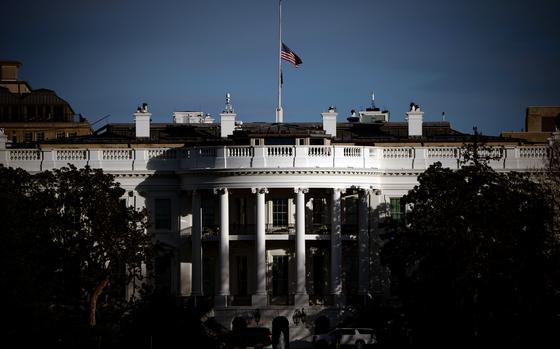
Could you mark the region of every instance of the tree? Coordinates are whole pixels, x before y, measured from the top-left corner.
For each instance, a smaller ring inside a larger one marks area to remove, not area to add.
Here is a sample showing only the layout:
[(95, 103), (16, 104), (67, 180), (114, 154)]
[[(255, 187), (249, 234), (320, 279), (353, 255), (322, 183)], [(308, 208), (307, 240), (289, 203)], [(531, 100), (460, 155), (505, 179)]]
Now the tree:
[(387, 241), (382, 250), (382, 261), (390, 268), (393, 291), (403, 302), (415, 343), (423, 344), (442, 344), (465, 345), (498, 344), (530, 342), (554, 338), (552, 328), (559, 325), (557, 317), (559, 309), (557, 283), (560, 269), (558, 243), (552, 228), (553, 214), (550, 191), (525, 173), (497, 173), (487, 165), (481, 154), (490, 154), (476, 147), (467, 151), (469, 161), (460, 170), (445, 169), (438, 162), (418, 177), (419, 184), (402, 199), (408, 208), (403, 221), (397, 223), (386, 233)]
[[(146, 232), (147, 221), (146, 213), (126, 206), (123, 196), (125, 192), (114, 180), (113, 176), (90, 168), (77, 169), (73, 166), (31, 175), (19, 169), (0, 168), (1, 217), (7, 229), (3, 229), (0, 238), (3, 266), (15, 264), (15, 267), (2, 270), (10, 292), (15, 293), (25, 289), (21, 302), (33, 308), (49, 309), (55, 312), (70, 312), (90, 326), (96, 326), (98, 315), (101, 309), (109, 316), (122, 314), (129, 301), (124, 296), (125, 287), (142, 279), (142, 267), (151, 257), (151, 238)], [(32, 300), (25, 297), (31, 294)]]
[(66, 288), (65, 292), (78, 303), (87, 302), (89, 326), (95, 326), (97, 322), (98, 301), (103, 293), (109, 288), (105, 305), (110, 301), (114, 305), (123, 299), (123, 291), (127, 284), (142, 279), (142, 264), (147, 261), (151, 245), (151, 238), (146, 232), (147, 221), (145, 212), (139, 211), (127, 206), (122, 198), (125, 192), (114, 180), (113, 176), (87, 167), (82, 169), (70, 168), (55, 169), (52, 173), (44, 173), (56, 193), (49, 213), (52, 217), (51, 233), (61, 254), (60, 262), (62, 272), (57, 276)]
[(4, 330), (7, 336), (22, 337), (19, 330), (28, 328), (32, 332), (51, 324), (48, 308), (54, 299), (53, 292), (55, 285), (53, 281), (54, 271), (57, 267), (50, 254), (54, 249), (54, 242), (44, 230), (47, 225), (45, 214), (45, 205), (51, 202), (52, 193), (44, 187), (40, 181), (35, 181), (30, 174), (20, 169), (0, 168), (0, 220), (1, 224), (0, 235), (0, 305), (3, 316), (8, 321), (4, 322)]

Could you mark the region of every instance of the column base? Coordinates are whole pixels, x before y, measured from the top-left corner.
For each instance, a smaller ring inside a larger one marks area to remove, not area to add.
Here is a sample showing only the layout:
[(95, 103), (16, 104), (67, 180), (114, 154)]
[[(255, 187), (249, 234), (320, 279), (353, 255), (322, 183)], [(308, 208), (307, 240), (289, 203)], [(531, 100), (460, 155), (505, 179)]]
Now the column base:
[(214, 298), (214, 307), (220, 308), (224, 308), (228, 306), (228, 300), (229, 296), (227, 295), (215, 295)]
[(305, 306), (305, 307), (309, 306), (309, 295), (306, 293), (298, 293), (294, 294), (294, 306)]
[(251, 297), (251, 303), (253, 307), (260, 307), (267, 306), (267, 298), (268, 298), (266, 294), (253, 294)]

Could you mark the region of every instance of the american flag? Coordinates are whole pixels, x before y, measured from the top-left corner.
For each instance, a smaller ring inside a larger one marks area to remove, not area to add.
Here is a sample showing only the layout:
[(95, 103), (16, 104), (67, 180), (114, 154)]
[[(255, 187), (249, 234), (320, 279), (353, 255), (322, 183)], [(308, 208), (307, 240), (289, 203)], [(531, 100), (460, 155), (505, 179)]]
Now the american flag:
[(301, 63), (302, 65), (302, 60), (283, 43), (282, 44), (281, 58), (292, 63), (296, 67), (298, 67)]

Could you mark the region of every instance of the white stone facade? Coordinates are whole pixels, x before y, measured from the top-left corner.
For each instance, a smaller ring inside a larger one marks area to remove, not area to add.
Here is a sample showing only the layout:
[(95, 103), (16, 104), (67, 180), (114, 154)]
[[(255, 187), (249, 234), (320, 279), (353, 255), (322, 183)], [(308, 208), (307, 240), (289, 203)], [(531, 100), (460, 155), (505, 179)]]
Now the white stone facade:
[[(291, 317), (296, 309), (304, 308), (311, 319), (314, 314), (331, 312), (335, 318), (345, 304), (363, 301), (384, 291), (382, 269), (378, 267), (379, 238), (378, 233), (379, 217), (389, 213), (391, 199), (400, 198), (417, 184), (417, 175), (439, 160), (445, 167), (456, 169), (460, 166), (461, 146), (404, 143), (384, 146), (322, 145), (159, 147), (137, 144), (126, 147), (99, 144), (87, 146), (51, 145), (35, 149), (0, 149), (0, 164), (36, 172), (73, 164), (78, 167), (91, 166), (113, 174), (127, 192), (126, 199), (130, 206), (148, 209), (156, 239), (167, 246), (170, 252), (168, 258), (156, 261), (156, 286), (178, 296), (213, 301), (215, 318), (227, 325), (236, 315), (251, 319), (254, 309), (260, 309), (263, 325), (270, 327), (272, 319), (278, 316)], [(544, 167), (547, 152), (546, 145), (530, 146), (504, 144), (494, 147), (493, 153), (499, 157), (489, 164), (498, 171), (525, 171)], [(290, 337), (303, 339), (311, 333), (311, 328), (292, 325)]]

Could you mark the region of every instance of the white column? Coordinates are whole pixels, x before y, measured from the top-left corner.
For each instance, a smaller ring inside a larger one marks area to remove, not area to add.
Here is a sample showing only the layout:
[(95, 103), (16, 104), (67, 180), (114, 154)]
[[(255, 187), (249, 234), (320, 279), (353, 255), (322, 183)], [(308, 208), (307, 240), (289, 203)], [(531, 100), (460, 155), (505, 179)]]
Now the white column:
[(266, 247), (265, 224), (265, 195), (269, 191), (265, 188), (252, 188), (252, 192), (256, 194), (257, 213), (256, 222), (256, 241), (255, 239), (256, 254), (255, 258), (256, 262), (256, 287), (255, 292), (252, 297), (252, 306), (265, 306), (267, 302), (266, 289)]
[(219, 188), (214, 190), (214, 192), (220, 195), (220, 224), (219, 247), (219, 251), (220, 255), (219, 260), (219, 278), (218, 292), (215, 301), (215, 305), (219, 307), (227, 306), (227, 297), (230, 294), (229, 289), (229, 203), (228, 188)]
[(342, 241), (341, 236), (341, 193), (344, 189), (337, 188), (333, 188), (332, 192), (331, 209), (331, 271), (330, 278), (331, 294), (335, 296), (335, 300), (338, 301), (336, 298), (340, 298), (342, 291), (341, 268)]
[(293, 190), (297, 193), (296, 208), (296, 238), (295, 236), (296, 244), (296, 284), (295, 305), (300, 305), (309, 306), (309, 300), (307, 295), (305, 286), (306, 282), (306, 268), (305, 264), (306, 260), (305, 241), (305, 194), (309, 190), (306, 188), (296, 188)]
[(359, 193), (359, 234), (358, 238), (359, 252), (359, 262), (358, 285), (358, 293), (361, 295), (367, 295), (369, 286), (369, 207), (368, 203), (371, 190), (367, 189), (362, 189)]
[(200, 193), (194, 189), (192, 192), (192, 230), (191, 234), (192, 238), (192, 288), (191, 295), (196, 296), (202, 295), (202, 246), (201, 239), (202, 221), (201, 204)]

